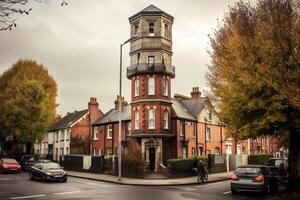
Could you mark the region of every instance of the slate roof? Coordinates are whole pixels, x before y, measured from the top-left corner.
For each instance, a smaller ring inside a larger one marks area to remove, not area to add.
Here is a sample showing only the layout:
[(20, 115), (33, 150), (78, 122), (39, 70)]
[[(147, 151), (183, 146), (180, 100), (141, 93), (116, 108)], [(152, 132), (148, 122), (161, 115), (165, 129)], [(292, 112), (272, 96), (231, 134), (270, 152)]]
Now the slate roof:
[(179, 102), (176, 98), (172, 99), (172, 117), (181, 118), (181, 119), (194, 120), (192, 121), (196, 120), (196, 118), (192, 116), (189, 112), (180, 101)]
[(152, 5), (150, 5), (141, 11), (135, 14), (130, 17), (129, 16), (129, 21), (131, 21), (137, 17), (144, 14), (147, 15), (164, 15), (172, 20), (174, 19), (174, 17), (158, 8), (155, 6), (151, 4)]
[[(200, 113), (204, 107), (205, 103), (210, 100), (206, 97), (202, 97), (204, 98), (180, 100), (182, 101), (180, 101), (175, 98), (172, 99), (172, 116), (173, 118), (177, 118), (184, 119), (192, 121), (197, 121), (197, 118)], [(119, 114), (118, 110), (114, 109), (112, 109), (109, 111), (103, 116), (97, 120), (93, 123), (93, 126), (118, 122), (119, 118)], [(122, 108), (122, 121), (130, 121), (131, 119), (131, 107), (132, 106), (128, 105)]]
[(64, 129), (68, 128), (78, 120), (82, 117), (88, 113), (88, 109), (87, 109), (80, 111), (76, 111), (72, 113), (69, 113), (61, 119), (54, 124), (49, 128), (48, 132)]
[(197, 118), (200, 113), (202, 110), (207, 100), (208, 101), (209, 101), (208, 97), (201, 97), (203, 98), (193, 99), (189, 99), (180, 101), (180, 102), (188, 111), (193, 117)]
[[(119, 120), (119, 110), (113, 109), (112, 109), (109, 111), (103, 116), (97, 120), (92, 124), (93, 126), (96, 125), (106, 124), (116, 122), (120, 121)], [(121, 117), (122, 121), (130, 121), (131, 119), (131, 106), (129, 105), (122, 107), (122, 113)]]

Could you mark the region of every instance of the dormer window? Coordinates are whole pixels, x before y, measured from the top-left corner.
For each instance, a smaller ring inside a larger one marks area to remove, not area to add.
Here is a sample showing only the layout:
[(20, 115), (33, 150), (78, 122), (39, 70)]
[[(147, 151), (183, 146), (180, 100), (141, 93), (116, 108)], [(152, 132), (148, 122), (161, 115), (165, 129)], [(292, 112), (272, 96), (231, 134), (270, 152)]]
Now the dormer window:
[(149, 36), (154, 36), (154, 23), (149, 23)]

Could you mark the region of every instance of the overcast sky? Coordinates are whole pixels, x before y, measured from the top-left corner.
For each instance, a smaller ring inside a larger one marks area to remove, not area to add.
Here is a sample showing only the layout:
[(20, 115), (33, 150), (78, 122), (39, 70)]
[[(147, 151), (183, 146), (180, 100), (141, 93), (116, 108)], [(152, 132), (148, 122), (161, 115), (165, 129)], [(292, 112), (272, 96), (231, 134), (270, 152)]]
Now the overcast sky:
[[(172, 94), (177, 93), (189, 95), (192, 87), (197, 86), (201, 89), (207, 89), (205, 75), (210, 59), (207, 51), (210, 47), (208, 35), (217, 27), (218, 19), (222, 19), (229, 6), (234, 4), (235, 0), (114, 0), (66, 0), (70, 5), (61, 7), (60, 0), (48, 0), (41, 3), (34, 2), (30, 5), (33, 9), (29, 16), (24, 15), (18, 16), (17, 28), (10, 31), (0, 31), (0, 75), (20, 58), (31, 58), (45, 65), (58, 84), (58, 105), (57, 112), (62, 115), (75, 110), (86, 109), (90, 96), (97, 97), (101, 109), (105, 112), (112, 108), (118, 92), (119, 62), (119, 45), (130, 37), (130, 29), (128, 18), (151, 4), (174, 16), (173, 33), (173, 64), (176, 68), (176, 76), (172, 83)], [(130, 102), (130, 82), (126, 77), (126, 68), (129, 64), (129, 44), (123, 49), (123, 64), (124, 68), (123, 77), (123, 93), (126, 99)]]

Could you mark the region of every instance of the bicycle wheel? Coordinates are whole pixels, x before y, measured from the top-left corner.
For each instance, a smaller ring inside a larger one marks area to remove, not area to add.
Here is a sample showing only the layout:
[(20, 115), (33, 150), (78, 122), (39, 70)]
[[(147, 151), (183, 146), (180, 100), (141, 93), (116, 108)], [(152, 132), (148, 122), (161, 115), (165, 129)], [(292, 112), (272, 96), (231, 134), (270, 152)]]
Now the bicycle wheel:
[(203, 181), (201, 176), (199, 174), (197, 177), (197, 181), (198, 183), (202, 183)]
[(208, 180), (208, 174), (205, 174), (203, 177), (203, 182), (207, 182)]

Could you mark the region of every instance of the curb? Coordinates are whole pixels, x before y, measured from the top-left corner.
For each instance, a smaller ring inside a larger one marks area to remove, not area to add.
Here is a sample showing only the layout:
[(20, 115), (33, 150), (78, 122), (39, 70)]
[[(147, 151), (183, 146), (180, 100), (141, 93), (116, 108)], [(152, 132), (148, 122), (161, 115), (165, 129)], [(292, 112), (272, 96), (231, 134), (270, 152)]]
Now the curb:
[[(190, 185), (198, 185), (200, 184), (196, 182), (194, 183), (175, 183), (157, 184), (149, 184), (141, 183), (143, 184), (130, 183), (115, 181), (101, 179), (86, 177), (74, 175), (70, 175), (68, 174), (69, 177), (72, 177), (85, 179), (89, 180), (98, 181), (104, 182), (117, 184), (122, 185), (142, 186), (173, 186)], [(209, 180), (205, 183), (203, 183), (203, 185), (211, 183), (214, 183), (223, 181), (230, 180), (229, 176), (228, 178), (222, 177), (224, 178), (217, 179), (219, 180), (215, 180), (209, 181)], [(149, 179), (149, 181), (153, 180), (154, 179)]]

